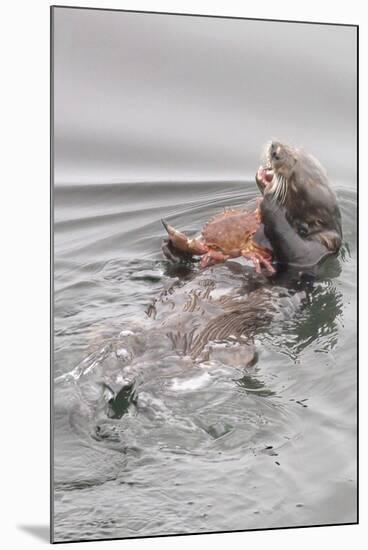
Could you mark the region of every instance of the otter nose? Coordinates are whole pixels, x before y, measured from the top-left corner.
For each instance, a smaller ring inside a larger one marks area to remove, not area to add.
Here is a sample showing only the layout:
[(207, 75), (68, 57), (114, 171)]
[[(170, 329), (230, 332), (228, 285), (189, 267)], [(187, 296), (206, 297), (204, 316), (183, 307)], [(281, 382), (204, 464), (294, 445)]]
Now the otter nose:
[(270, 154), (272, 159), (279, 160), (280, 158), (280, 154), (279, 156), (280, 150), (280, 148), (278, 144), (276, 143), (272, 143), (270, 149)]

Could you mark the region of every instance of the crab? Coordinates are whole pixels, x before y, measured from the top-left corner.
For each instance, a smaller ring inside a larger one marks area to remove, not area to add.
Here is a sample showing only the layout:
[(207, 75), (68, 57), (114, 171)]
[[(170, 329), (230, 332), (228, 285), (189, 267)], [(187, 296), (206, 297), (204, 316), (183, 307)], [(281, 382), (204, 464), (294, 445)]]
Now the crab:
[[(168, 234), (168, 240), (163, 246), (163, 251), (166, 257), (173, 259), (177, 258), (178, 254), (188, 260), (197, 255), (201, 256), (200, 263), (201, 268), (224, 262), (230, 258), (243, 257), (254, 262), (256, 272), (260, 273), (263, 266), (268, 273), (272, 274), (276, 271), (272, 264), (272, 252), (271, 248), (257, 243), (254, 237), (261, 224), (259, 209), (260, 200), (259, 198), (256, 210), (241, 208), (226, 209), (222, 212), (216, 215), (205, 224), (200, 234), (194, 238), (190, 238), (170, 225), (164, 220), (161, 220)], [(267, 174), (262, 174), (265, 180), (269, 178)]]

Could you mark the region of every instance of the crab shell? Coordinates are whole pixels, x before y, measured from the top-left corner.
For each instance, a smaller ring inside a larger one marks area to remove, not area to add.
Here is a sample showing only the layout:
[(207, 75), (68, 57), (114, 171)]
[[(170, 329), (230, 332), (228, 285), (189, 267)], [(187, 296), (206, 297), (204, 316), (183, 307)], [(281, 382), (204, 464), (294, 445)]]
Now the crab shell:
[(260, 220), (257, 211), (251, 211), (244, 209), (229, 209), (215, 216), (206, 223), (202, 230), (201, 241), (210, 249), (218, 250), (225, 254), (235, 257), (241, 255), (242, 251), (254, 251), (261, 252), (264, 250), (265, 255), (269, 256), (269, 251), (259, 246), (254, 242), (253, 237), (260, 225)]
[[(242, 208), (226, 210), (215, 216), (205, 224), (200, 235), (194, 238), (190, 238), (170, 225), (164, 219), (162, 222), (169, 236), (169, 241), (174, 249), (190, 256), (201, 255), (200, 265), (201, 269), (222, 262), (230, 258), (245, 257), (254, 263), (256, 271), (260, 274), (263, 265), (270, 274), (276, 273), (272, 263), (272, 251), (270, 247), (265, 246), (266, 241), (262, 237), (262, 231), (255, 235), (261, 225), (259, 210), (253, 211)], [(163, 249), (164, 254), (169, 260), (173, 256), (168, 246), (164, 242)], [(261, 237), (263, 247), (257, 241)]]

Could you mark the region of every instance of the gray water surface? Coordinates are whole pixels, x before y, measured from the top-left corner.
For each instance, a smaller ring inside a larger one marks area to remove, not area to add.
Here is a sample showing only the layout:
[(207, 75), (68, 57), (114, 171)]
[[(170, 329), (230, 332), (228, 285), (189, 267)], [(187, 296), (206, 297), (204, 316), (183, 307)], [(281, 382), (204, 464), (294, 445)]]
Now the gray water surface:
[[(356, 522), (356, 252), (356, 28), (154, 15), (55, 8), (54, 13), (54, 162), (54, 538), (60, 541)], [(163, 258), (160, 247), (164, 234), (161, 217), (189, 232), (198, 231), (209, 217), (229, 206), (253, 205), (258, 193), (254, 180), (263, 145), (274, 136), (305, 147), (326, 166), (343, 214), (344, 242), (338, 257), (326, 261), (314, 286), (307, 291), (286, 281), (271, 282), (246, 263), (231, 262), (199, 272), (198, 267), (176, 269)], [(244, 309), (257, 302), (258, 318), (241, 338), (214, 339), (196, 358), (189, 353), (189, 331), (216, 318), (234, 299)]]

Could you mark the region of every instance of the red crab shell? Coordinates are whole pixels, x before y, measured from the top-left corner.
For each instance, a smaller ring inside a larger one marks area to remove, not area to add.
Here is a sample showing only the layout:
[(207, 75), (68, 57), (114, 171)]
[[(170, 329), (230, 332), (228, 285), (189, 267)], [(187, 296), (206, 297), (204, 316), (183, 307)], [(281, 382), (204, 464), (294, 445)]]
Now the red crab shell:
[[(242, 256), (252, 261), (255, 265), (256, 271), (260, 272), (263, 265), (269, 273), (274, 273), (275, 269), (272, 265), (272, 252), (268, 249), (258, 245), (253, 238), (260, 225), (260, 221), (258, 209), (254, 211), (242, 208), (224, 210), (215, 216), (205, 224), (200, 235), (194, 238), (190, 238), (162, 220), (168, 233), (171, 246), (175, 249), (190, 255), (201, 255), (200, 268), (226, 261), (228, 259)], [(170, 259), (170, 252), (164, 244), (163, 249), (165, 255)]]
[(252, 239), (260, 225), (260, 222), (257, 211), (252, 211), (240, 209), (228, 209), (216, 215), (205, 224), (202, 230), (202, 240), (209, 248), (213, 248), (233, 257), (239, 256), (242, 250), (252, 249), (256, 246)]

